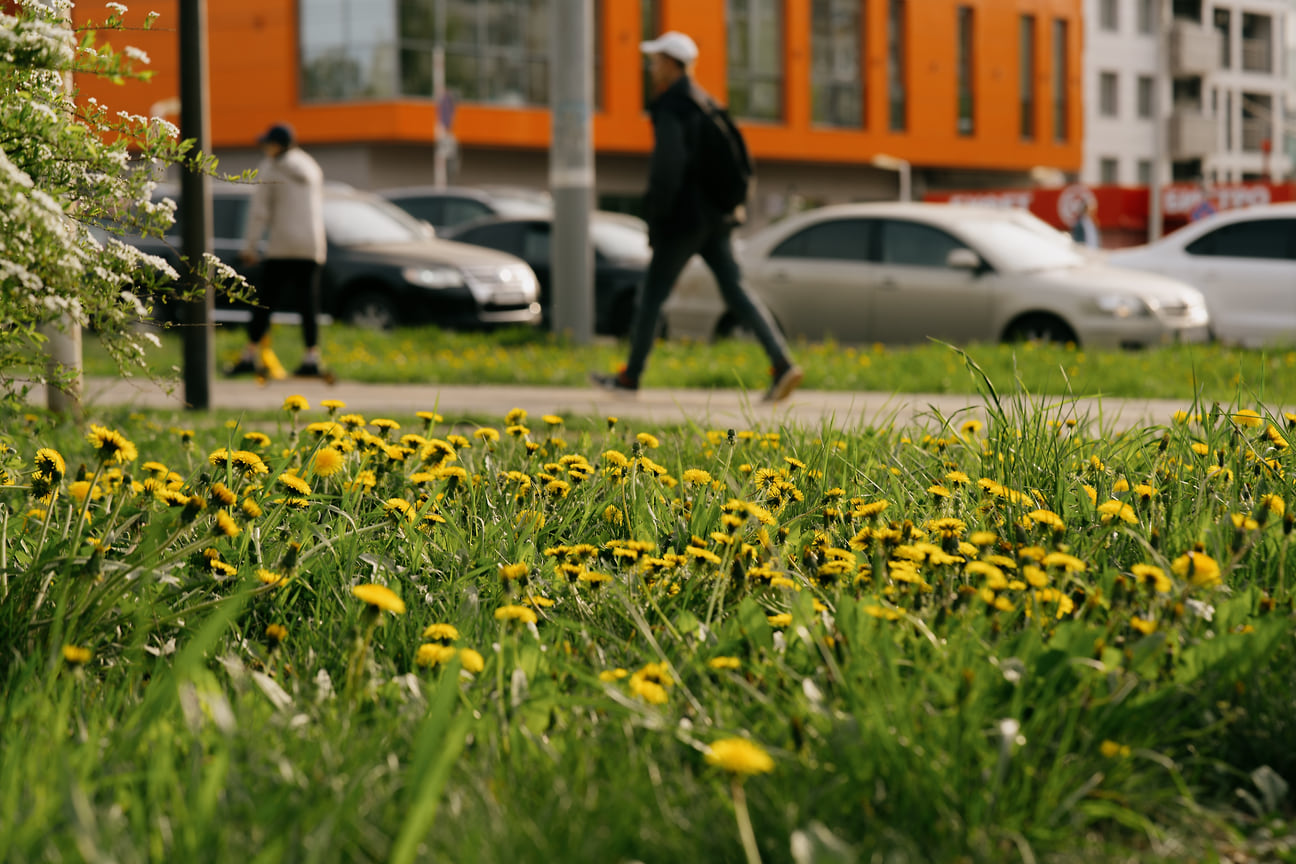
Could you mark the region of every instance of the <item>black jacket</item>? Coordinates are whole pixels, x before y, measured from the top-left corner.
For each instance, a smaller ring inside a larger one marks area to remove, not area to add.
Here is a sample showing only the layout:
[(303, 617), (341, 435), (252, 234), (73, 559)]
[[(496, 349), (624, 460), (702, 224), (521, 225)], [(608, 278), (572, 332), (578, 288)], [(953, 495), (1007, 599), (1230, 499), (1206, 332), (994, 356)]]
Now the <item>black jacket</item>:
[(704, 104), (712, 98), (687, 75), (666, 89), (650, 106), (654, 132), (654, 146), (651, 158), (648, 188), (645, 198), (645, 219), (648, 224), (650, 241), (655, 246), (663, 240), (696, 234), (700, 229), (726, 217), (702, 196), (697, 173), (697, 148), (703, 115), (699, 103)]

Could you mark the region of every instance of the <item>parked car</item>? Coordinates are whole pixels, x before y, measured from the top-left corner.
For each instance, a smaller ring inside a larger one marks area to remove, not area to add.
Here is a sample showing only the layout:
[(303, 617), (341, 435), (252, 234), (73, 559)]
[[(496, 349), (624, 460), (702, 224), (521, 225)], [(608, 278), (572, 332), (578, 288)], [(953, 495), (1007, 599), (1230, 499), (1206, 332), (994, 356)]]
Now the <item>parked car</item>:
[[(595, 331), (602, 334), (623, 335), (629, 332), (638, 291), (644, 280), (651, 257), (646, 224), (636, 217), (616, 213), (596, 212), (591, 215), (590, 230), (595, 260)], [(449, 230), (442, 235), (447, 238), (500, 250), (521, 257), (533, 270), (539, 279), (542, 314), (547, 322), (551, 307), (551, 239), (553, 224), (552, 215), (525, 218), (491, 217)]]
[(520, 217), (543, 216), (552, 211), (552, 199), (547, 191), (508, 187), (469, 188), (465, 187), (404, 187), (380, 190), (376, 194), (390, 201), (414, 217), (430, 224), (439, 233), (446, 229), (494, 215)]
[[(419, 222), (379, 197), (331, 182), (324, 191), (324, 216), (328, 247), (321, 280), (321, 313), (362, 326), (385, 329), (398, 324), (431, 323), (451, 329), (514, 324), (531, 325), (541, 321), (537, 280), (528, 265), (513, 256), (475, 246), (433, 238)], [(221, 260), (237, 268), (255, 286), (261, 267), (247, 268), (238, 261), (253, 189), (250, 185), (221, 183), (212, 188), (214, 252)], [(180, 223), (178, 219), (164, 243), (153, 239), (133, 240), (142, 250), (168, 258), (175, 265), (180, 244)], [(158, 191), (158, 197), (178, 198), (178, 191), (173, 188)], [(289, 298), (281, 298), (281, 311), (296, 311)]]
[[(807, 212), (762, 230), (740, 244), (737, 254), (749, 286), (763, 300), (786, 335), (816, 340), (832, 338), (845, 342), (908, 343), (932, 337), (954, 342), (1032, 340), (1071, 342), (1089, 347), (1136, 347), (1207, 338), (1207, 312), (1203, 296), (1191, 286), (1163, 277), (1108, 266), (1059, 239), (1044, 223), (1025, 213), (948, 204), (882, 203), (831, 206)], [(726, 311), (709, 271), (697, 258), (690, 263), (665, 308), (668, 336), (708, 339), (734, 332), (738, 322)]]
[(1205, 295), (1214, 336), (1223, 341), (1251, 346), (1296, 342), (1296, 204), (1288, 203), (1226, 211), (1192, 223), (1151, 244), (1112, 252), (1107, 259), (1114, 265), (1163, 274), (1194, 285)]

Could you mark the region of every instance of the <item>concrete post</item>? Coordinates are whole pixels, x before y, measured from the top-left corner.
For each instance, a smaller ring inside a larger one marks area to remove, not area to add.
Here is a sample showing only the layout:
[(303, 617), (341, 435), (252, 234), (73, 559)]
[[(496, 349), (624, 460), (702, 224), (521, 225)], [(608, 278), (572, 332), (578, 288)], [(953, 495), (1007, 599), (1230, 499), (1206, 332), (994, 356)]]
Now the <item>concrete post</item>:
[[(81, 325), (71, 314), (63, 313), (59, 320), (43, 326), (40, 332), (46, 337), (47, 375), (51, 382), (57, 374), (72, 374), (65, 390), (47, 383), (46, 404), (49, 411), (79, 417), (83, 387), (83, 358)], [(65, 9), (62, 14), (69, 28), (67, 32), (69, 42), (75, 43), (75, 35), (71, 30), (71, 9)], [(73, 90), (73, 77), (70, 71), (63, 74), (63, 87), (67, 93)]]
[(1172, 23), (1168, 0), (1154, 0), (1154, 13), (1156, 48), (1156, 67), (1153, 92), (1153, 150), (1152, 173), (1148, 189), (1148, 241), (1153, 242), (1161, 237), (1163, 229), (1163, 185), (1168, 174), (1167, 146), (1169, 115), (1166, 108), (1172, 97), (1171, 82), (1169, 74), (1169, 48), (1167, 41)]
[(576, 344), (589, 344), (593, 335), (594, 303), (593, 278), (593, 249), (590, 238), (590, 214), (593, 202), (594, 174), (591, 113), (593, 102), (593, 19), (592, 0), (553, 0), (551, 74), (552, 136), (550, 155), (550, 184), (555, 206), (551, 251), (553, 263), (550, 304), (551, 323), (555, 332), (568, 334)]

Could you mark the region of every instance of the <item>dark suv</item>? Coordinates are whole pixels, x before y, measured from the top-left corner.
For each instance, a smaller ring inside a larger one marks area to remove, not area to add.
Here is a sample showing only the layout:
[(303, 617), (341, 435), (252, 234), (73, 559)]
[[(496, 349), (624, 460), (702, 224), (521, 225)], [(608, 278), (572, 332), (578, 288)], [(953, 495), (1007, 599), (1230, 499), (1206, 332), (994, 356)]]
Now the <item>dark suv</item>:
[[(362, 326), (385, 329), (397, 325), (429, 323), (448, 328), (461, 328), (538, 323), (541, 319), (536, 275), (525, 262), (514, 256), (466, 244), (437, 239), (421, 223), (379, 197), (339, 184), (329, 183), (324, 192), (324, 214), (328, 248), (321, 281), (321, 313)], [(238, 262), (253, 189), (252, 185), (220, 183), (213, 187), (213, 251), (220, 259), (239, 270), (255, 286), (260, 266), (246, 267)], [(150, 238), (129, 240), (144, 251), (165, 257), (175, 266), (180, 242), (179, 220), (163, 242)], [(177, 189), (160, 189), (157, 197), (178, 198)], [(295, 311), (290, 300), (274, 311)]]

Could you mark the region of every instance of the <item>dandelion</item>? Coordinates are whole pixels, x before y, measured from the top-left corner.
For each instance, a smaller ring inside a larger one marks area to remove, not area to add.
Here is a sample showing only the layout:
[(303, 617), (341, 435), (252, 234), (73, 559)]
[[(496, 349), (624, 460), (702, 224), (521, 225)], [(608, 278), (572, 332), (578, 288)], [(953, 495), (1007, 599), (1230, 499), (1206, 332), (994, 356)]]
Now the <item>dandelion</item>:
[(665, 663), (648, 663), (630, 677), (629, 688), (632, 694), (650, 704), (659, 705), (666, 704), (668, 700), (668, 689), (675, 684)]
[(494, 613), (495, 619), (502, 622), (516, 621), (525, 624), (533, 624), (538, 621), (538, 617), (532, 609), (525, 606), (507, 604), (496, 609)]
[(739, 658), (731, 656), (719, 656), (710, 659), (707, 663), (708, 667), (714, 670), (737, 670), (742, 666)]
[(790, 626), (792, 622), (792, 615), (788, 613), (780, 613), (767, 616), (767, 620), (770, 625), (777, 628)]
[(1181, 578), (1189, 581), (1192, 586), (1204, 588), (1214, 587), (1222, 583), (1219, 563), (1203, 552), (1191, 551), (1175, 559), (1171, 566), (1172, 571)]
[(398, 615), (404, 614), (406, 610), (404, 601), (390, 589), (384, 586), (376, 584), (362, 584), (352, 587), (352, 594), (378, 613), (386, 611)]
[(223, 483), (218, 482), (213, 484), (210, 490), (210, 497), (213, 502), (222, 506), (227, 507), (233, 506), (237, 501), (237, 494), (231, 490)]
[(338, 411), (346, 408), (346, 404), (344, 401), (335, 399), (326, 399), (321, 401), (321, 405), (331, 417)]
[(388, 499), (384, 503), (384, 511), (387, 516), (397, 522), (413, 523), (416, 514), (414, 507), (407, 499), (397, 497)]
[(469, 648), (463, 648), (459, 650), (459, 658), (462, 669), (470, 673), (475, 674), (482, 672), (485, 665), (483, 655), (476, 650)]
[(525, 563), (515, 563), (500, 566), (499, 571), (499, 578), (503, 583), (507, 583), (515, 581), (525, 581), (529, 575), (530, 569), (529, 565)]
[(625, 668), (615, 668), (601, 671), (598, 676), (600, 681), (606, 683), (614, 683), (627, 677), (629, 673)]
[(444, 623), (434, 623), (426, 627), (422, 634), (422, 638), (429, 641), (443, 643), (447, 644), (451, 642), (457, 641), (460, 637), (459, 631), (453, 625)]
[(262, 514), (262, 508), (254, 500), (245, 497), (240, 504), (240, 509), (247, 518), (252, 519), (259, 518)]
[(1233, 415), (1233, 420), (1238, 426), (1246, 428), (1254, 428), (1259, 426), (1264, 422), (1261, 416), (1257, 411), (1250, 409), (1241, 409)]
[(50, 448), (42, 448), (36, 451), (34, 462), (36, 471), (49, 481), (52, 485), (57, 485), (66, 474), (66, 465), (62, 456), (57, 450)]
[(342, 468), (344, 463), (344, 455), (333, 447), (324, 447), (317, 451), (312, 461), (312, 470), (317, 476), (325, 478), (332, 476)]
[(542, 421), (547, 425), (551, 427), (555, 427), (563, 425), (564, 421), (562, 417), (552, 414), (547, 414), (542, 417)]
[(138, 452), (135, 445), (118, 432), (92, 423), (87, 439), (91, 445), (97, 452), (102, 463), (113, 462), (117, 464), (124, 464), (138, 459)]
[(63, 660), (70, 666), (75, 669), (89, 663), (94, 654), (89, 648), (83, 648), (77, 645), (63, 645)]
[(217, 510), (215, 518), (217, 533), (230, 538), (236, 537), (243, 531), (225, 509)]
[(1122, 745), (1114, 741), (1107, 739), (1100, 744), (1100, 753), (1106, 758), (1128, 757), (1131, 753), (1131, 749), (1126, 745)]
[(1131, 617), (1130, 624), (1132, 628), (1145, 635), (1150, 635), (1156, 631), (1158, 627), (1156, 620), (1145, 619), (1136, 615)]
[(655, 449), (660, 446), (660, 442), (658, 438), (651, 434), (646, 432), (641, 432), (636, 435), (637, 442), (646, 449)]
[(708, 763), (736, 775), (747, 776), (771, 772), (774, 768), (773, 760), (764, 749), (752, 742), (742, 738), (728, 738), (714, 742), (710, 747), (705, 758)]
[(484, 426), (473, 433), (473, 437), (480, 441), (484, 441), (488, 444), (493, 444), (500, 439), (499, 430), (490, 428), (489, 426)]
[(420, 645), (417, 651), (415, 661), (420, 667), (432, 667), (448, 661), (458, 655), (458, 651), (451, 646), (434, 643)]
[(692, 468), (684, 471), (682, 480), (688, 485), (695, 486), (702, 486), (712, 483), (712, 477), (710, 473), (701, 469)]
[(1114, 517), (1129, 524), (1138, 524), (1138, 517), (1131, 506), (1121, 501), (1113, 499), (1104, 502), (1096, 508), (1101, 517), (1101, 521), (1105, 524), (1110, 523)]
[(1069, 573), (1083, 572), (1087, 570), (1087, 564), (1082, 560), (1066, 553), (1054, 552), (1044, 556), (1041, 562), (1045, 567), (1058, 567)]
[(285, 398), (282, 409), (295, 414), (301, 411), (310, 409), (309, 403), (303, 396), (295, 394)]
[(288, 638), (288, 631), (282, 624), (272, 623), (266, 627), (265, 633), (269, 646), (272, 651), (278, 648)]
[(245, 450), (239, 450), (229, 455), (229, 461), (245, 475), (263, 475), (269, 473), (269, 468), (257, 453)]
[(284, 473), (279, 476), (278, 482), (288, 489), (300, 495), (311, 495), (311, 486), (300, 478), (292, 474)]
[(256, 575), (259, 582), (272, 587), (280, 587), (288, 583), (288, 578), (281, 574), (265, 569), (258, 569)]
[(384, 437), (395, 431), (398, 431), (401, 427), (397, 421), (386, 418), (376, 418), (370, 421), (370, 425), (378, 428)]

